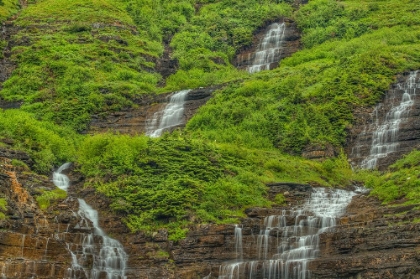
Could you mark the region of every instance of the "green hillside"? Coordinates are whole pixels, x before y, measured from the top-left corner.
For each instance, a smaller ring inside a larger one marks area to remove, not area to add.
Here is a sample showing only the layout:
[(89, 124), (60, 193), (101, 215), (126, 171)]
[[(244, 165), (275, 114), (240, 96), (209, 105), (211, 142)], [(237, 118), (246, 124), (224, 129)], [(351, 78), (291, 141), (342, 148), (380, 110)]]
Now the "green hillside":
[[(405, 196), (412, 202), (418, 199), (415, 190), (419, 185), (398, 181), (398, 173), (416, 173), (419, 155), (415, 152), (393, 167), (388, 175), (366, 172), (353, 174), (342, 151), (355, 108), (374, 105), (393, 81), (396, 74), (420, 67), (420, 0), (343, 0), (313, 0), (304, 5), (296, 5), (290, 1), (164, 0), (40, 0), (30, 2), (18, 15), (13, 22), (18, 31), (13, 37), (12, 60), (18, 66), (0, 90), (0, 97), (6, 100), (24, 102), (20, 109), (0, 112), (0, 145), (27, 151), (35, 161), (34, 171), (46, 174), (63, 162), (72, 161), (86, 179), (86, 185), (109, 197), (112, 202), (111, 208), (123, 216), (130, 229), (151, 232), (163, 226), (170, 229), (172, 239), (180, 239), (189, 225), (200, 222), (233, 222), (243, 215), (244, 209), (254, 206), (270, 206), (284, 202), (282, 195), (271, 201), (267, 200), (265, 183), (285, 181), (342, 187), (361, 181), (374, 188), (373, 192), (387, 203)], [(152, 139), (143, 135), (135, 136), (103, 134), (91, 135), (79, 134), (85, 131), (92, 115), (102, 115), (134, 105), (132, 99), (145, 94), (154, 94), (217, 84), (227, 84), (196, 114), (183, 131)], [(253, 74), (238, 70), (230, 63), (240, 50), (249, 46), (256, 31), (269, 23), (286, 17), (295, 20), (302, 33), (301, 50), (283, 60), (277, 69)], [(302, 151), (312, 146), (333, 146), (338, 157), (319, 162), (300, 158)], [(156, 68), (156, 63), (168, 48), (179, 64), (178, 71), (164, 80)], [(3, 0), (0, 6), (0, 19), (4, 21), (18, 11), (19, 6), (11, 1)], [(388, 178), (393, 180), (387, 184), (377, 182)], [(403, 183), (403, 190), (396, 190)]]

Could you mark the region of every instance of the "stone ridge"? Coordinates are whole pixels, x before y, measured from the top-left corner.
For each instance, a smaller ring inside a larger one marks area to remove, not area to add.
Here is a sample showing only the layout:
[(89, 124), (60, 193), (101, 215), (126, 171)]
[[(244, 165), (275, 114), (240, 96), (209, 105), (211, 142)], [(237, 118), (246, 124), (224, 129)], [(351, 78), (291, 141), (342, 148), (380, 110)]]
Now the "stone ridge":
[[(397, 150), (386, 157), (378, 160), (377, 168), (381, 171), (399, 159), (404, 155), (415, 149), (420, 147), (420, 88), (417, 88), (418, 94), (415, 95), (414, 99), (414, 103), (405, 119), (401, 122), (398, 137), (398, 145)], [(345, 149), (352, 165), (356, 167), (359, 166), (362, 160), (369, 155), (372, 139), (372, 132), (369, 127), (373, 120), (372, 114), (374, 111), (374, 107), (369, 108), (358, 108), (354, 113), (355, 120), (353, 125), (348, 134), (347, 144)], [(385, 94), (381, 102), (381, 106), (377, 111), (379, 118), (384, 119), (388, 111), (392, 105), (393, 99), (388, 97), (396, 90), (396, 85), (393, 85)], [(408, 79), (409, 73), (405, 73), (397, 77), (397, 83), (405, 82)], [(420, 85), (420, 72), (417, 72), (416, 82)]]

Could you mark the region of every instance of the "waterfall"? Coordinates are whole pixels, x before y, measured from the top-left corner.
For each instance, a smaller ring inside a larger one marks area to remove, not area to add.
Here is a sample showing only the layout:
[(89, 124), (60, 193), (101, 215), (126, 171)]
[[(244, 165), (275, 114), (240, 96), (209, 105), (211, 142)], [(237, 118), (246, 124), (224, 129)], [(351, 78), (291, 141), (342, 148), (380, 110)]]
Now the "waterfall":
[(192, 90), (188, 89), (189, 90), (182, 90), (173, 94), (170, 98), (170, 102), (166, 106), (164, 110), (154, 113), (153, 118), (147, 121), (146, 135), (153, 137), (159, 137), (166, 130), (173, 127), (183, 124), (183, 120), (184, 106), (185, 100), (188, 94)]
[(241, 259), (242, 261), (243, 255), (242, 238), (242, 228), (240, 228), (237, 224), (235, 227), (235, 245), (236, 255), (237, 259)]
[(412, 71), (405, 82), (397, 84), (395, 89), (391, 93), (384, 102), (390, 101), (392, 105), (382, 120), (378, 112), (383, 108), (383, 103), (378, 104), (371, 115), (373, 120), (368, 129), (359, 136), (364, 137), (368, 132), (372, 132), (372, 140), (370, 148), (369, 155), (360, 163), (360, 167), (366, 169), (372, 169), (376, 167), (380, 158), (385, 158), (390, 154), (397, 151), (398, 145), (398, 138), (400, 126), (408, 115), (412, 106), (413, 106), (417, 88), (420, 88), (420, 84), (416, 83), (416, 78), (418, 71)]
[[(295, 210), (283, 210), (281, 215), (277, 215), (267, 216), (264, 220), (264, 225), (257, 237), (257, 241), (251, 245), (255, 248), (255, 259), (243, 259), (238, 257), (238, 252), (236, 260), (222, 265), (219, 272), (219, 279), (310, 279), (310, 273), (307, 267), (309, 262), (317, 257), (319, 253), (319, 235), (336, 225), (338, 219), (344, 212), (351, 199), (356, 193), (343, 190), (339, 190), (319, 188), (315, 188), (310, 196), (301, 209)], [(235, 250), (238, 251), (238, 247), (242, 248), (242, 244), (238, 244), (239, 234), (237, 225), (235, 228)], [(240, 238), (242, 241), (242, 234)]]
[(249, 73), (253, 73), (258, 72), (264, 70), (269, 70), (272, 63), (277, 63), (280, 59), (281, 51), (282, 53), (283, 40), (286, 28), (285, 23), (274, 23), (269, 26), (269, 29), (263, 39), (260, 43), (255, 53), (251, 59), (253, 63), (247, 69)]
[(67, 191), (69, 186), (69, 179), (66, 175), (62, 174), (62, 171), (69, 168), (71, 164), (72, 163), (66, 163), (61, 166), (54, 172), (53, 173), (53, 183), (59, 188), (65, 191)]
[[(93, 227), (92, 232), (83, 234), (81, 243), (74, 245), (76, 250), (72, 250), (72, 245), (67, 242), (67, 249), (71, 255), (72, 259), (72, 266), (68, 269), (67, 278), (72, 279), (82, 278), (95, 279), (103, 278), (110, 279), (126, 279), (125, 272), (128, 256), (120, 242), (106, 235), (99, 225), (99, 221), (98, 212), (95, 210), (82, 199), (78, 199), (79, 205), (79, 209), (77, 214), (82, 218), (77, 227), (80, 229), (90, 229), (90, 223)], [(53, 173), (53, 181), (55, 185), (61, 189), (67, 190), (69, 186), (69, 178), (61, 172), (69, 167), (71, 163), (66, 163), (60, 167), (57, 171)]]

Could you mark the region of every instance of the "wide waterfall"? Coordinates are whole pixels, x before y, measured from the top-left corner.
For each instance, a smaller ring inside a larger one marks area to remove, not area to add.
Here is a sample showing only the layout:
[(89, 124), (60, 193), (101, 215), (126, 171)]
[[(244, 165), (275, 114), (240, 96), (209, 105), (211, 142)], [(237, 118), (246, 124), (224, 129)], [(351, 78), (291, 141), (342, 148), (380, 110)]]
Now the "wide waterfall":
[[(417, 88), (420, 88), (420, 84), (416, 82), (417, 71), (412, 71), (405, 82), (398, 83), (394, 89), (384, 102), (390, 103), (392, 104), (384, 118), (378, 112), (383, 109), (383, 103), (378, 104), (375, 108), (372, 114), (372, 122), (366, 131), (364, 131), (359, 137), (366, 137), (368, 133), (372, 133), (372, 139), (369, 154), (360, 164), (360, 168), (371, 169), (376, 167), (379, 159), (384, 158), (397, 150), (399, 144), (398, 141), (400, 126), (408, 115), (412, 106), (413, 106)], [(353, 152), (359, 152), (358, 147), (357, 146)]]
[[(72, 257), (72, 266), (68, 269), (67, 276), (68, 279), (77, 279), (81, 278), (92, 279), (126, 279), (125, 272), (128, 256), (125, 252), (123, 247), (120, 242), (106, 235), (99, 225), (98, 213), (82, 199), (78, 199), (79, 205), (78, 215), (81, 219), (80, 223), (76, 226), (81, 230), (90, 231), (89, 233), (84, 233), (79, 244), (74, 244), (67, 243), (67, 248)], [(69, 178), (61, 172), (70, 167), (70, 163), (66, 163), (60, 167), (57, 171), (53, 173), (53, 181), (56, 186), (63, 190), (67, 190), (69, 186)]]
[(153, 137), (159, 137), (166, 130), (179, 125), (183, 124), (183, 120), (184, 106), (185, 100), (188, 94), (192, 90), (188, 89), (189, 90), (183, 90), (175, 93), (171, 96), (170, 101), (166, 106), (163, 111), (159, 111), (154, 114), (152, 119), (148, 120), (146, 131), (146, 135)]
[(256, 51), (251, 59), (253, 64), (247, 68), (248, 72), (253, 73), (261, 71), (270, 69), (271, 64), (276, 63), (280, 60), (280, 56), (282, 51), (283, 44), (283, 40), (286, 28), (285, 23), (274, 23), (269, 26), (269, 29), (263, 39), (260, 43)]
[(308, 263), (319, 255), (319, 235), (336, 225), (338, 218), (343, 214), (355, 193), (350, 191), (318, 188), (314, 188), (313, 192), (301, 209), (293, 210), (283, 210), (281, 215), (273, 215), (265, 218), (263, 227), (251, 246), (255, 251), (256, 259), (245, 259), (244, 256), (241, 230), (240, 226), (235, 226), (235, 242), (236, 260), (222, 265), (219, 272), (219, 279), (310, 279), (310, 274), (308, 267)]

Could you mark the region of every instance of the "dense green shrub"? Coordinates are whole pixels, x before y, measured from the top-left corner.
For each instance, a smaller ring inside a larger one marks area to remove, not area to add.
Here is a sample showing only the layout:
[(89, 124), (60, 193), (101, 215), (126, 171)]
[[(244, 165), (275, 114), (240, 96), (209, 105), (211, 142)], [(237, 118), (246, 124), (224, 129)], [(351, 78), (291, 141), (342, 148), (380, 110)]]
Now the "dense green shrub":
[(36, 198), (38, 205), (41, 210), (45, 210), (49, 208), (51, 204), (52, 203), (58, 200), (62, 200), (66, 198), (67, 194), (67, 192), (61, 189), (57, 188), (55, 189), (50, 191), (46, 190), (42, 191), (42, 193), (38, 196)]
[[(198, 113), (187, 125), (187, 129), (194, 135), (214, 141), (234, 144), (257, 148), (269, 148), (276, 147), (293, 154), (300, 154), (307, 146), (331, 144), (338, 147), (345, 143), (346, 133), (353, 120), (352, 111), (359, 106), (372, 106), (378, 101), (394, 80), (395, 75), (408, 69), (420, 69), (420, 31), (419, 20), (415, 19), (409, 24), (399, 16), (396, 24), (386, 20), (398, 10), (403, 14), (408, 13), (410, 18), (412, 13), (407, 11), (419, 9), (414, 3), (405, 0), (404, 5), (399, 6), (396, 1), (386, 1), (376, 9), (369, 9), (367, 1), (360, 5), (360, 1), (350, 1), (315, 0), (300, 8), (296, 15), (297, 24), (303, 29), (304, 49), (283, 60), (280, 67), (272, 71), (265, 71), (248, 77), (246, 81), (228, 86), (205, 106)], [(320, 39), (317, 29), (328, 32), (339, 27), (349, 32), (349, 28), (343, 23), (361, 27), (361, 31), (353, 32), (352, 35), (339, 35), (334, 30), (334, 37), (329, 37), (317, 42), (309, 43), (311, 36)], [(377, 19), (378, 15), (385, 20), (380, 23)]]
[(4, 198), (0, 198), (0, 220), (2, 220), (6, 219), (6, 217), (5, 213), (7, 210), (7, 200)]
[(349, 182), (340, 176), (349, 168), (344, 158), (331, 161), (331, 169), (325, 170), (321, 164), (282, 155), (275, 151), (265, 152), (237, 147), (211, 144), (176, 133), (157, 139), (151, 139), (144, 136), (133, 136), (104, 134), (86, 138), (79, 150), (78, 160), (82, 173), (86, 175), (88, 184), (112, 199), (111, 208), (126, 216), (125, 221), (132, 230), (152, 231), (162, 227), (168, 228), (173, 236), (182, 235), (182, 228), (193, 222), (234, 222), (242, 215), (245, 208), (253, 206), (267, 206), (271, 204), (266, 198), (266, 189), (265, 182), (286, 181), (312, 182), (326, 186)]
[(10, 78), (4, 83), (0, 95), (7, 100), (18, 100), (23, 101), (22, 109), (36, 114), (38, 118), (69, 126), (78, 131), (85, 130), (92, 114), (116, 110), (132, 105), (131, 97), (155, 91), (155, 87), (160, 79), (159, 75), (149, 71), (154, 67), (153, 58), (159, 56), (163, 49), (160, 42), (151, 41), (134, 34), (136, 29), (132, 20), (118, 4), (108, 0), (98, 1), (82, 1), (44, 0), (23, 10), (15, 24), (21, 28), (14, 38), (18, 45), (13, 48), (12, 61), (19, 65)]
[(79, 137), (72, 130), (54, 125), (53, 123), (35, 120), (32, 114), (17, 110), (0, 111), (0, 140), (5, 139), (12, 140), (13, 144), (13, 148), (21, 149), (27, 152), (35, 162), (35, 168), (38, 172), (47, 173), (54, 167), (66, 161), (73, 160), (75, 152), (75, 146)]
[(409, 204), (416, 204), (420, 203), (420, 150), (414, 150), (403, 158), (399, 160), (394, 164), (390, 166), (389, 170), (384, 173), (365, 171), (360, 171), (356, 175), (356, 179), (363, 181), (366, 186), (372, 189), (371, 194), (376, 196), (385, 204), (393, 202), (397, 200), (402, 200)]
[(19, 8), (19, 1), (15, 0), (4, 0), (0, 1), (0, 22), (2, 22), (7, 19), (14, 14), (18, 12)]

